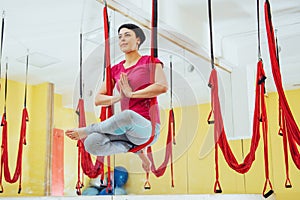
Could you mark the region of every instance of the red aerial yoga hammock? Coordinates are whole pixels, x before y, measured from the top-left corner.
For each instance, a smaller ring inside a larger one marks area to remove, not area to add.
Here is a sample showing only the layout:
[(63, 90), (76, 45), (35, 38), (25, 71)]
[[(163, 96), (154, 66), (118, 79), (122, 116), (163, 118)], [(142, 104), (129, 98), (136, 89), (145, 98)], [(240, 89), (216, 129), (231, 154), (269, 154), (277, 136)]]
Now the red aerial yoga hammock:
[[(150, 82), (153, 83), (155, 82), (155, 66), (156, 68), (155, 61), (155, 57), (156, 59), (158, 53), (157, 46), (157, 0), (152, 0), (152, 15), (151, 34), (151, 61), (150, 78)], [(156, 97), (151, 99), (150, 107), (155, 109), (150, 109), (150, 115), (152, 127), (152, 131), (151, 136), (147, 142), (134, 148), (130, 149), (129, 153), (130, 152), (137, 152), (143, 149), (149, 145), (150, 145), (154, 138), (155, 134), (155, 125), (156, 119), (155, 121), (156, 114), (155, 116), (156, 110), (157, 99)]]
[(22, 118), (19, 143), (17, 158), (15, 171), (13, 177), (11, 177), (8, 158), (9, 158), (8, 153), (8, 123), (6, 119), (6, 108), (7, 86), (7, 77), (8, 63), (6, 63), (5, 85), (5, 97), (4, 112), (2, 118), (1, 124), (2, 128), (2, 135), (1, 156), (0, 180), (0, 193), (4, 192), (4, 189), (2, 184), (2, 180), (3, 174), (6, 181), (10, 183), (14, 183), (18, 181), (19, 179), (19, 186), (18, 193), (20, 193), (22, 188), (21, 189), (22, 171), (22, 165), (23, 149), (23, 145), (26, 145), (26, 122), (29, 120), (28, 113), (26, 106), (27, 96), (27, 86), (28, 64), (28, 56), (27, 54), (26, 65), (26, 79), (25, 88), (24, 107), (22, 113)]
[[(150, 109), (150, 113), (152, 128), (152, 132), (151, 136), (147, 142), (130, 150), (130, 152), (136, 152), (141, 150), (147, 147), (147, 155), (151, 163), (151, 170), (154, 175), (158, 177), (162, 176), (165, 173), (168, 162), (170, 161), (171, 165), (171, 186), (174, 187), (173, 168), (172, 148), (172, 144), (173, 138), (175, 134), (175, 125), (173, 108), (170, 109), (169, 114), (169, 118), (168, 135), (166, 143), (166, 147), (165, 158), (162, 164), (156, 169), (152, 153), (152, 149), (150, 145), (154, 138), (155, 132), (155, 119), (156, 115), (155, 115), (157, 107), (155, 106), (157, 103), (157, 98), (152, 98), (151, 101), (150, 107), (156, 109)], [(153, 84), (155, 81), (155, 59), (158, 55), (157, 42), (157, 35), (158, 9), (158, 5), (157, 0), (152, 0), (152, 8), (151, 41), (151, 58), (152, 62), (150, 76), (150, 80)], [(146, 176), (146, 181), (144, 187), (146, 189), (152, 189), (149, 180), (149, 174), (147, 171)], [(170, 62), (171, 67), (173, 62)]]
[[(255, 153), (257, 149), (259, 143), (260, 137), (260, 122), (262, 125), (264, 143), (265, 174), (266, 179), (263, 190), (263, 196), (266, 198), (271, 195), (273, 191), (271, 182), (269, 178), (268, 159), (268, 123), (265, 103), (264, 92), (265, 81), (266, 77), (263, 69), (263, 65), (262, 61), (260, 57), (260, 44), (259, 47), (259, 60), (257, 64), (256, 88), (255, 99), (255, 104), (253, 120), (253, 130), (251, 143), (250, 150), (243, 162), (244, 163), (239, 164), (236, 159), (229, 145), (227, 140), (222, 117), (220, 103), (218, 93), (218, 81), (217, 72), (214, 66), (213, 46), (212, 41), (212, 32), (211, 1), (209, 0), (209, 20), (210, 28), (211, 50), (211, 60), (212, 70), (209, 81), (209, 86), (211, 89), (211, 104), (212, 110), (209, 115), (208, 120), (209, 123), (214, 123), (215, 154), (215, 159), (216, 179), (214, 187), (214, 193), (221, 193), (222, 191), (219, 180), (218, 157), (218, 148), (219, 146), (228, 165), (234, 170), (239, 173), (246, 173), (251, 167), (255, 159)], [(210, 122), (210, 118), (213, 112), (214, 122)], [(271, 189), (267, 192), (266, 191), (268, 183)], [(259, 1), (257, 1), (257, 9), (259, 6)], [(259, 16), (258, 18), (258, 25), (259, 23)], [(260, 42), (260, 36), (259, 38), (259, 44)], [(258, 33), (259, 36), (259, 30)]]
[(287, 154), (288, 149), (287, 142), (289, 145), (290, 153), (295, 164), (298, 169), (300, 169), (300, 156), (298, 148), (300, 144), (300, 132), (295, 120), (293, 116), (287, 100), (283, 89), (280, 69), (279, 60), (279, 56), (276, 52), (276, 44), (274, 36), (274, 32), (272, 22), (271, 10), (270, 5), (268, 0), (266, 0), (264, 5), (265, 13), (265, 18), (267, 35), (271, 64), (273, 76), (278, 93), (279, 99), (279, 107), (280, 111), (279, 120), (280, 127), (279, 132), (283, 137), (284, 152), (286, 169), (286, 179), (285, 186), (288, 188), (292, 187), (289, 177), (288, 160), (288, 152)]
[[(155, 167), (155, 164), (153, 159), (151, 146), (149, 146), (152, 142), (154, 138), (155, 134), (155, 119), (156, 115), (155, 115), (157, 107), (155, 106), (157, 103), (157, 98), (152, 98), (151, 100), (150, 107), (156, 109), (151, 109), (150, 112), (152, 131), (151, 135), (148, 141), (141, 145), (132, 148), (128, 151), (135, 153), (147, 147), (147, 155), (151, 162), (151, 171), (158, 177), (163, 175), (166, 169), (169, 159), (171, 164), (172, 187), (174, 187), (173, 173), (172, 154), (172, 138), (175, 133), (175, 126), (173, 108), (169, 111), (169, 127), (167, 141), (166, 153), (165, 158), (161, 166), (158, 168)], [(150, 71), (150, 81), (154, 84), (155, 78), (155, 59), (157, 56), (157, 0), (152, 0), (152, 13), (151, 36), (151, 59), (152, 63)], [(107, 94), (112, 95), (112, 90), (113, 86), (111, 80), (110, 63), (106, 63), (106, 80)], [(101, 116), (101, 120), (105, 119), (111, 116), (112, 114), (111, 106), (107, 107), (102, 107)], [(149, 173), (146, 173), (146, 181), (144, 187), (146, 189), (150, 189), (151, 187), (149, 180)], [(109, 51), (105, 51), (106, 52), (106, 60), (109, 60)], [(109, 46), (109, 41), (110, 40), (106, 39), (106, 50)]]
[[(83, 186), (83, 174), (84, 174), (91, 178), (95, 178), (101, 174), (101, 181), (105, 180), (104, 179), (104, 156), (98, 156), (94, 165), (90, 154), (85, 150), (83, 140), (78, 140), (77, 144), (78, 150), (78, 174), (76, 188), (78, 195), (81, 195), (81, 189)], [(76, 112), (79, 117), (79, 127), (86, 127), (86, 123), (84, 105), (84, 100), (82, 97), (82, 85), (83, 87), (82, 80), (82, 32), (80, 35), (80, 97), (77, 108)], [(108, 71), (110, 71), (110, 66), (109, 59), (110, 61), (109, 49), (108, 20), (106, 0), (105, 5), (103, 9), (105, 40), (105, 65)], [(105, 120), (107, 116), (107, 118), (112, 115), (111, 108), (106, 108), (105, 107), (104, 113), (102, 109), (101, 116), (100, 115), (101, 120)], [(111, 189), (110, 173), (108, 172), (108, 184), (106, 188)], [(110, 158), (108, 156), (108, 164), (109, 168), (108, 171), (110, 172)], [(108, 110), (108, 116), (103, 114), (106, 113), (106, 109)], [(83, 172), (81, 175), (81, 167)], [(82, 175), (82, 180), (80, 179)]]
[[(104, 64), (106, 75), (106, 94), (112, 96), (113, 92), (113, 85), (111, 73), (111, 69), (110, 50), (110, 43), (109, 22), (107, 10), (107, 3), (105, 0), (104, 3), (105, 5), (103, 10), (104, 24), (104, 29), (105, 49), (104, 60)], [(111, 179), (111, 157), (107, 155), (107, 193), (110, 194), (112, 190)], [(103, 121), (107, 119), (113, 115), (113, 110), (112, 106), (102, 106), (100, 116), (100, 120)], [(102, 179), (103, 181), (103, 175), (102, 177), (101, 181)], [(104, 169), (103, 172), (104, 174)]]
[[(151, 163), (151, 170), (154, 175), (158, 177), (162, 176), (165, 172), (167, 167), (168, 162), (170, 162), (171, 172), (171, 186), (174, 187), (174, 181), (173, 160), (173, 153), (172, 144), (176, 145), (175, 138), (175, 123), (173, 107), (172, 102), (172, 93), (171, 91), (170, 98), (170, 107), (169, 114), (168, 133), (166, 143), (165, 157), (163, 163), (157, 168), (155, 167), (154, 158), (153, 160), (152, 149), (150, 145), (147, 149), (147, 155)], [(147, 173), (146, 176), (146, 181), (144, 187), (146, 189), (151, 189), (151, 186), (149, 180), (149, 173)], [(172, 59), (170, 62), (170, 88), (172, 92)]]

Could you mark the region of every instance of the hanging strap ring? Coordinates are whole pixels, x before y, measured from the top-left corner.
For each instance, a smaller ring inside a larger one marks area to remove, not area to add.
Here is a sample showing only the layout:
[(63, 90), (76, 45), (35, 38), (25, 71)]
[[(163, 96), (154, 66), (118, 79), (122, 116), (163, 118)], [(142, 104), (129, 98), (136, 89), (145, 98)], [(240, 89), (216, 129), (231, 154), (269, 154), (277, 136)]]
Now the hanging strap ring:
[(214, 185), (214, 192), (217, 193), (222, 193), (222, 189), (221, 188), (220, 183), (217, 179)]
[(289, 178), (287, 178), (285, 184), (285, 188), (292, 188), (292, 186), (291, 182)]
[(18, 194), (20, 194), (22, 189), (23, 188), (19, 187), (18, 192)]
[[(269, 179), (266, 179), (264, 186), (263, 193), (264, 198), (267, 198), (273, 194), (274, 192), (272, 188), (272, 185)], [(267, 185), (268, 183), (270, 187), (270, 190), (267, 192), (266, 193)]]
[(81, 195), (81, 191), (82, 185), (80, 181), (78, 181), (75, 188), (76, 188), (76, 191), (77, 195)]
[(146, 181), (144, 185), (144, 189), (146, 190), (150, 190), (151, 189), (151, 185), (149, 181)]
[(151, 189), (151, 185), (149, 179), (149, 172), (147, 172), (146, 175), (146, 181), (144, 185), (144, 189), (146, 190), (150, 190)]
[(212, 110), (211, 110), (208, 117), (207, 121), (209, 125), (212, 124), (214, 124), (214, 120), (211, 120), (212, 112)]
[(279, 137), (280, 136), (283, 136), (283, 129), (281, 127), (278, 132)]

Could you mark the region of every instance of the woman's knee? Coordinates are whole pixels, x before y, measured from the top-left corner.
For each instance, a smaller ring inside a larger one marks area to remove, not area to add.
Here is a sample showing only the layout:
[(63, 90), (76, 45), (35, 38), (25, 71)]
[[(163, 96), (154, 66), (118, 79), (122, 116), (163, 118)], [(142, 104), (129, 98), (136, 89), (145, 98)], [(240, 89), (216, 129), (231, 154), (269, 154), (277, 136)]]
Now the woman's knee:
[(102, 152), (101, 147), (106, 143), (108, 139), (105, 137), (97, 133), (94, 133), (90, 135), (84, 140), (84, 146), (86, 151), (91, 154), (95, 155), (100, 156), (101, 152)]
[(135, 111), (129, 110), (125, 110), (121, 112), (120, 115), (123, 115), (121, 116), (125, 119), (126, 119), (130, 120), (134, 117), (132, 116), (136, 114)]
[(96, 151), (95, 153), (95, 148), (97, 145), (96, 146), (96, 141), (91, 137), (87, 137), (84, 141), (84, 146), (86, 151), (91, 154), (95, 155)]

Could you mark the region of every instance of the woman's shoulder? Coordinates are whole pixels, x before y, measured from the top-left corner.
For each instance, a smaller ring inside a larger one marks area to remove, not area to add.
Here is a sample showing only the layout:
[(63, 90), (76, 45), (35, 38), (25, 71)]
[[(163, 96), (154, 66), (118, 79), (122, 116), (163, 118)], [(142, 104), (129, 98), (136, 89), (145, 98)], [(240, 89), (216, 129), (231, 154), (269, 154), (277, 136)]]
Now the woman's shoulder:
[(117, 71), (121, 69), (122, 68), (125, 61), (126, 60), (123, 60), (118, 63), (112, 66), (111, 68), (113, 71)]
[[(145, 63), (151, 63), (152, 61), (152, 59), (150, 55), (144, 55), (141, 57), (141, 61)], [(159, 58), (155, 58), (155, 63), (159, 63), (163, 65), (163, 63)]]

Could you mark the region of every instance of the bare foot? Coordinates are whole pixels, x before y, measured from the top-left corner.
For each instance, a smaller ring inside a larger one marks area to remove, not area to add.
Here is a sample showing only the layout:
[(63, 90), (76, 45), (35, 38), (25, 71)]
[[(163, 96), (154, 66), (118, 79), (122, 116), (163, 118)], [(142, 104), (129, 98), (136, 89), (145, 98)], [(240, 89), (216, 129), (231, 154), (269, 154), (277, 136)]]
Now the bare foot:
[(149, 160), (147, 159), (148, 160), (143, 160), (142, 162), (142, 166), (145, 171), (145, 172), (149, 172), (150, 170), (150, 168), (151, 164)]
[(151, 164), (149, 160), (145, 154), (143, 150), (142, 152), (139, 152), (138, 155), (140, 158), (142, 162), (142, 166), (145, 171), (145, 172), (149, 172), (151, 167)]
[(77, 140), (84, 139), (87, 135), (85, 131), (84, 132), (84, 127), (82, 128), (69, 129), (65, 131), (65, 135), (69, 137), (69, 138), (73, 140)]

